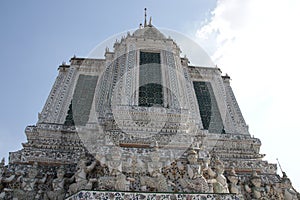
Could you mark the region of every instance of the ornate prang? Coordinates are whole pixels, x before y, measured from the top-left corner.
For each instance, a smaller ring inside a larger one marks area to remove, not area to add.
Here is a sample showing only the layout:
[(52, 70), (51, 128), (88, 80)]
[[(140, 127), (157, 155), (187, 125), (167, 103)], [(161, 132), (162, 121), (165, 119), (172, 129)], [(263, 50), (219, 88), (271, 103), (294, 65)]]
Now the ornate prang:
[(23, 149), (10, 153), (8, 166), (3, 159), (0, 164), (0, 199), (72, 200), (79, 199), (231, 199), (271, 199), (288, 200), (299, 199), (299, 193), (293, 188), (290, 180), (284, 172), (281, 178), (277, 173), (277, 165), (263, 160), (264, 154), (260, 153), (261, 141), (251, 136), (229, 82), (229, 75), (223, 76), (220, 68), (204, 66), (191, 66), (187, 57), (180, 58), (181, 50), (173, 39), (165, 37), (151, 22), (147, 22), (145, 9), (145, 24), (138, 29), (116, 40), (112, 50), (105, 49), (104, 59), (72, 57), (69, 65), (64, 64), (59, 67), (59, 73), (43, 109), (39, 115), (37, 124), (25, 127), (27, 142), (22, 144)]

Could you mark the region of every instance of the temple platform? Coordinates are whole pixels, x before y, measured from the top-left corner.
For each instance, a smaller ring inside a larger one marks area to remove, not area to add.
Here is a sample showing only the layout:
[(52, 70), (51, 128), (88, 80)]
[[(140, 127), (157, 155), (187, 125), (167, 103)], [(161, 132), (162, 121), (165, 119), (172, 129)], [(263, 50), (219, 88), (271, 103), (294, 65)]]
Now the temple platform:
[(169, 193), (147, 192), (130, 192), (108, 191), (91, 191), (83, 190), (73, 195), (66, 198), (66, 200), (122, 200), (241, 200), (245, 199), (240, 195), (232, 194), (216, 194), (212, 193), (212, 194), (190, 193)]

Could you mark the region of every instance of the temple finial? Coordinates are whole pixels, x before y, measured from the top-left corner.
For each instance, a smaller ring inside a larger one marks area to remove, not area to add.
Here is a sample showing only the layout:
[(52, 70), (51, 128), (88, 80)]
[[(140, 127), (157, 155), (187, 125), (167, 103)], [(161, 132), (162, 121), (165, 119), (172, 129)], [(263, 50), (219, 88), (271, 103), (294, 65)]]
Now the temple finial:
[(146, 11), (147, 13), (147, 8), (144, 9), (145, 13), (144, 15), (145, 15), (144, 23), (144, 27), (148, 26), (147, 25), (147, 15)]
[(152, 25), (152, 17), (150, 16), (149, 22), (148, 26), (151, 27)]

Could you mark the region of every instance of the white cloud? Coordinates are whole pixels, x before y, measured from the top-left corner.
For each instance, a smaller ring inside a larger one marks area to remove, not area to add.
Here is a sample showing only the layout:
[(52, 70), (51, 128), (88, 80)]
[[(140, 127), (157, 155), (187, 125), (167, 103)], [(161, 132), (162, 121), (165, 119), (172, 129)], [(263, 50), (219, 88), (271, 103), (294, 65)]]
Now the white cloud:
[(265, 1), (255, 0), (220, 0), (212, 13), (213, 15), (206, 25), (202, 26), (196, 33), (196, 39), (207, 51), (211, 56), (215, 63), (221, 68), (223, 72), (228, 72), (231, 76), (233, 80), (232, 85), (247, 123), (249, 123), (251, 133), (262, 140), (262, 152), (267, 154), (266, 159), (274, 163), (278, 157), (284, 169), (290, 177), (295, 187), (300, 191), (300, 174), (299, 172), (300, 160), (296, 153), (300, 151), (299, 138), (300, 140), (300, 130), (298, 124), (300, 109), (299, 79), (300, 65), (298, 61), (300, 44), (300, 28), (299, 24), (300, 14), (300, 1), (294, 0), (285, 1), (263, 0)]

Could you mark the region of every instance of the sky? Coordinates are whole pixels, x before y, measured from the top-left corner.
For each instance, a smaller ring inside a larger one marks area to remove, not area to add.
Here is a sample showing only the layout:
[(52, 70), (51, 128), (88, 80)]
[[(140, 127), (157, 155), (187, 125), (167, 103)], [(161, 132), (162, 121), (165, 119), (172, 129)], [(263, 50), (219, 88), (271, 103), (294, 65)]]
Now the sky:
[[(299, 141), (300, 137), (299, 120), (300, 107), (299, 82), (299, 67), (298, 55), (300, 43), (300, 28), (298, 20), (300, 16), (300, 2), (295, 0), (192, 0), (187, 2), (166, 0), (162, 1), (147, 0), (141, 1), (100, 1), (96, 0), (84, 1), (70, 0), (60, 1), (56, 0), (45, 2), (34, 0), (23, 1), (11, 0), (2, 0), (0, 4), (0, 56), (1, 60), (0, 87), (1, 94), (0, 109), (2, 113), (0, 117), (0, 157), (7, 157), (9, 152), (22, 149), (21, 143), (26, 143), (25, 126), (36, 124), (38, 114), (42, 109), (58, 73), (57, 68), (63, 62), (68, 62), (72, 56), (85, 57), (101, 42), (118, 33), (138, 28), (139, 23), (143, 22), (143, 11), (146, 6), (148, 10), (148, 16), (152, 16), (154, 25), (158, 28), (164, 28), (177, 31), (187, 36), (199, 44), (224, 73), (228, 73), (232, 80), (231, 84), (246, 122), (249, 126), (250, 133), (262, 141), (261, 153), (266, 154), (265, 160), (275, 164), (278, 158), (283, 169), (291, 179), (295, 188), (300, 192), (300, 159), (297, 154), (300, 150)], [(194, 65), (197, 59), (190, 58)]]

